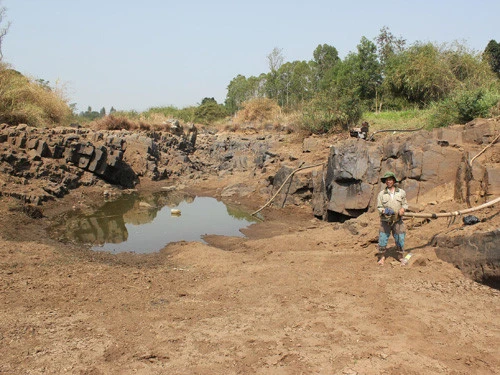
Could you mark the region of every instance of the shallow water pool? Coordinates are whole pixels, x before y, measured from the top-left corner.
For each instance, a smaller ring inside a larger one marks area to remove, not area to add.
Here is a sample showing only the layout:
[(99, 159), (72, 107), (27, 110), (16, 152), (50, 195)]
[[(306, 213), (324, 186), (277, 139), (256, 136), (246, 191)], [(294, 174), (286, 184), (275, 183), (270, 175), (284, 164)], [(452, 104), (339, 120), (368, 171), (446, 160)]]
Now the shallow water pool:
[(195, 197), (175, 192), (162, 192), (148, 195), (128, 194), (107, 203), (90, 214), (76, 211), (68, 212), (63, 216), (58, 224), (53, 227), (53, 233), (61, 240), (91, 245), (92, 250), (116, 253), (124, 252), (149, 253), (158, 251), (171, 242), (183, 241), (196, 241), (205, 242), (202, 238), (206, 235), (219, 235), (244, 237), (239, 229), (245, 228), (258, 221), (249, 214), (210, 197)]

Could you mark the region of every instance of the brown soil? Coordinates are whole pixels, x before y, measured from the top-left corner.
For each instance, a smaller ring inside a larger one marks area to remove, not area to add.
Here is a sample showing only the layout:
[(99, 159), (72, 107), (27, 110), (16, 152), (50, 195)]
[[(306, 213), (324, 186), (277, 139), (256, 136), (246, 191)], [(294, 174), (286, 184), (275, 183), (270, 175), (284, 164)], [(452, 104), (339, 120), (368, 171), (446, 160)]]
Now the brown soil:
[[(390, 257), (384, 266), (378, 266), (376, 260), (377, 216), (371, 213), (344, 224), (322, 222), (313, 217), (308, 205), (280, 208), (268, 207), (263, 210), (266, 220), (245, 230), (246, 238), (206, 237), (209, 244), (182, 242), (169, 245), (159, 253), (146, 255), (96, 253), (78, 246), (63, 244), (49, 238), (45, 230), (55, 216), (76, 205), (96, 205), (102, 200), (102, 190), (86, 188), (73, 191), (63, 199), (45, 204), (42, 219), (34, 219), (17, 209), (18, 205), (12, 198), (1, 197), (0, 266), (0, 373), (11, 374), (422, 374), (500, 374), (500, 294), (497, 290), (470, 280), (455, 267), (437, 258), (430, 239), (437, 233), (460, 229), (460, 222), (447, 228), (445, 218), (425, 223), (409, 222), (407, 249), (415, 254), (408, 266), (402, 268), (396, 259)], [(234, 174), (222, 180), (212, 177), (188, 187), (198, 194), (217, 195), (222, 187), (249, 180), (248, 174)], [(268, 197), (232, 197), (252, 212), (262, 206)], [(151, 184), (140, 189), (156, 189), (160, 186)], [(486, 228), (489, 223), (480, 223), (476, 229)]]

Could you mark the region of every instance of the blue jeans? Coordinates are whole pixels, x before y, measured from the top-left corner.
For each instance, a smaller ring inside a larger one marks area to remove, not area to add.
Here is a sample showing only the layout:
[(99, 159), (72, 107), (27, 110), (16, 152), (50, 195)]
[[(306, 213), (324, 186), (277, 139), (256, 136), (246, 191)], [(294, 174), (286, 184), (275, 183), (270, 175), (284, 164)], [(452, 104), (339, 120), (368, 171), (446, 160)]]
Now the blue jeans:
[(387, 245), (391, 232), (395, 240), (396, 244), (400, 249), (404, 249), (405, 237), (405, 227), (403, 222), (400, 220), (392, 224), (385, 221), (381, 221), (381, 224), (379, 232), (379, 247), (384, 249)]

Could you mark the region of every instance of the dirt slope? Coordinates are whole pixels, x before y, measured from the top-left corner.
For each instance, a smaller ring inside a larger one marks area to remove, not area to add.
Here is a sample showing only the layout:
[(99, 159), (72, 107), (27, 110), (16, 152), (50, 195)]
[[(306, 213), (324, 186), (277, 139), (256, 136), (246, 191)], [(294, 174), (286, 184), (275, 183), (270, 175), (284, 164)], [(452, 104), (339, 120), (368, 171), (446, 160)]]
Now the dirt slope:
[[(438, 259), (430, 243), (434, 235), (445, 230), (461, 230), (461, 222), (446, 228), (446, 220), (436, 220), (424, 225), (409, 221), (408, 248), (415, 254), (409, 266), (402, 268), (394, 258), (381, 267), (376, 264), (377, 216), (370, 214), (346, 224), (320, 222), (312, 217), (310, 207), (302, 206), (264, 209), (266, 221), (246, 229), (246, 238), (207, 237), (209, 245), (183, 242), (169, 245), (159, 253), (147, 256), (124, 254), (113, 256), (59, 243), (47, 237), (45, 230), (52, 217), (76, 204), (96, 204), (102, 191), (84, 188), (44, 207), (44, 219), (33, 219), (14, 209), (16, 202), (9, 197), (0, 197), (0, 345), (1, 349), (0, 373), (11, 374), (419, 374), (500, 374), (500, 291), (470, 281), (455, 267)], [(193, 182), (192, 190), (216, 194), (229, 185), (249, 180), (248, 174), (234, 174), (223, 179), (213, 177)], [(262, 207), (267, 198), (256, 193), (249, 197), (233, 197), (252, 210)], [(480, 222), (475, 230), (493, 225)], [(499, 211), (491, 209), (485, 216)]]

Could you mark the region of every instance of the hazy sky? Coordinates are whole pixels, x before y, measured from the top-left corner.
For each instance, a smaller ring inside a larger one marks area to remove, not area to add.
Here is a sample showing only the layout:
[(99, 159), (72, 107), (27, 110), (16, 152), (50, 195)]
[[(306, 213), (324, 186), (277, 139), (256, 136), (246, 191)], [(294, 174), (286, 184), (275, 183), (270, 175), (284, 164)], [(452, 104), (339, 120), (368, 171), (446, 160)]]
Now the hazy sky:
[(338, 49), (341, 59), (354, 50), (363, 35), (373, 41), (385, 25), (395, 36), (406, 39), (408, 45), (417, 41), (443, 43), (462, 42), (473, 50), (482, 51), (490, 40), (500, 41), (500, 0), (432, 0), (420, 1), (372, 0), (344, 1), (326, 0), (240, 1), (141, 0), (0, 0), (0, 5), (7, 8), (6, 19), (12, 24), (2, 46), (4, 61), (25, 75), (46, 80), (65, 89), (69, 102), (76, 103), (80, 112), (89, 106), (98, 111), (103, 107), (109, 109), (142, 111), (154, 106), (175, 106), (179, 108), (199, 104), (204, 97), (213, 97), (220, 103), (224, 102), (229, 82), (239, 74), (249, 77), (269, 72), (267, 57), (275, 47), (282, 49), (285, 61), (311, 60), (314, 49), (320, 44), (329, 44)]

